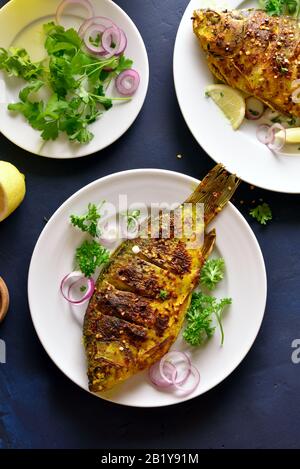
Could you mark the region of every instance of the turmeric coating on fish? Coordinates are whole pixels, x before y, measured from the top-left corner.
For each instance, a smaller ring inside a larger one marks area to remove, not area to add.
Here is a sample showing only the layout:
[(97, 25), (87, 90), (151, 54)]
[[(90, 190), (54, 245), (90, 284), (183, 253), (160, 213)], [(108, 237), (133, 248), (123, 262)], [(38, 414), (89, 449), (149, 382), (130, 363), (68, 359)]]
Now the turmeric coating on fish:
[[(162, 237), (163, 215), (159, 218), (159, 237), (150, 237), (149, 219), (145, 227), (146, 236), (140, 236), (136, 239), (124, 241), (111, 257), (109, 263), (100, 275), (85, 315), (83, 333), (87, 359), (89, 386), (90, 391), (97, 393), (111, 389), (140, 371), (148, 368), (166, 354), (176, 339), (182, 327), (186, 312), (189, 306), (192, 292), (198, 283), (201, 268), (214, 247), (216, 236), (215, 229), (203, 235), (204, 229), (223, 208), (234, 193), (239, 183), (238, 178), (227, 173), (221, 165), (217, 165), (204, 179), (194, 192), (186, 201), (189, 212), (192, 230), (186, 236), (176, 237), (174, 227), (175, 214), (171, 211), (169, 238)], [(204, 203), (204, 219), (201, 224), (195, 222), (197, 214), (196, 208), (198, 203)], [(179, 214), (186, 216), (181, 206)], [(198, 238), (202, 243), (194, 243)], [(136, 245), (140, 248), (132, 250)]]
[(194, 12), (193, 19), (193, 28), (202, 48), (206, 54), (209, 68), (217, 79), (230, 86), (255, 97), (263, 102), (269, 107), (284, 114), (300, 117), (300, 105), (292, 101), (293, 92), (300, 88), (300, 83), (292, 83), (300, 78), (300, 29), (298, 21), (289, 17), (279, 16), (270, 16), (261, 10), (238, 10), (218, 12), (208, 9), (201, 9)]

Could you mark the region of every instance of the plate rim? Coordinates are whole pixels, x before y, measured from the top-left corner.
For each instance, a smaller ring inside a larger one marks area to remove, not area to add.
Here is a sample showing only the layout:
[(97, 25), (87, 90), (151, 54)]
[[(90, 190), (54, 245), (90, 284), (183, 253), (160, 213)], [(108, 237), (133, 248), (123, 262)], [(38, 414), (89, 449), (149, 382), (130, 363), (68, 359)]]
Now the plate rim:
[[(138, 118), (141, 112), (148, 94), (150, 78), (150, 70), (149, 59), (147, 49), (141, 33), (136, 25), (129, 15), (113, 0), (106, 0), (108, 4), (112, 4), (117, 10), (126, 17), (137, 34), (144, 57), (146, 60), (146, 76), (144, 77), (145, 83), (145, 93), (138, 108), (136, 115), (123, 132), (116, 138), (114, 138), (104, 146), (99, 149), (97, 149), (90, 151), (84, 151), (80, 155), (64, 156), (56, 156), (44, 155), (37, 152), (33, 152), (27, 149), (26, 148), (10, 138), (0, 129), (0, 134), (4, 136), (11, 143), (31, 155), (49, 159), (60, 160), (71, 160), (85, 157), (95, 155), (95, 154), (104, 150), (112, 145), (125, 135)], [(0, 17), (2, 12), (9, 8), (13, 4), (21, 0), (10, 0), (0, 8)], [(30, 125), (26, 122), (24, 122), (25, 125)], [(82, 149), (84, 149), (84, 145), (82, 145)]]
[[(201, 142), (200, 144), (200, 139), (197, 137), (190, 124), (188, 116), (188, 111), (184, 110), (184, 106), (182, 101), (180, 97), (180, 93), (178, 87), (178, 83), (176, 77), (176, 72), (175, 57), (177, 52), (177, 48), (179, 41), (179, 37), (181, 30), (183, 19), (191, 7), (195, 0), (190, 0), (185, 9), (180, 19), (176, 35), (173, 52), (173, 79), (177, 101), (182, 115), (186, 125), (197, 143), (213, 161), (217, 163), (221, 162), (217, 156), (215, 151), (211, 152), (206, 142)], [(254, 181), (243, 176), (242, 180), (246, 183), (262, 188), (262, 189), (282, 194), (282, 193), (291, 194), (300, 194), (300, 183), (298, 189), (292, 189), (284, 188), (286, 189), (275, 188), (270, 184), (258, 184)], [(230, 4), (231, 9), (237, 8), (244, 3), (244, 0), (227, 0)], [(226, 166), (229, 171), (234, 173), (237, 172), (235, 168), (229, 167), (229, 162), (226, 162)], [(292, 156), (287, 156), (287, 158), (292, 158)], [(300, 153), (299, 156), (300, 159)]]
[(29, 309), (32, 322), (36, 333), (45, 351), (51, 360), (62, 373), (76, 385), (89, 394), (108, 402), (122, 406), (137, 408), (153, 408), (166, 407), (180, 404), (193, 399), (198, 398), (217, 386), (230, 376), (246, 357), (253, 345), (261, 328), (265, 313), (267, 298), (267, 277), (264, 259), (259, 243), (253, 231), (247, 221), (236, 207), (230, 201), (228, 204), (235, 215), (246, 230), (255, 246), (257, 263), (261, 272), (263, 280), (262, 291), (262, 298), (263, 306), (260, 321), (256, 333), (242, 357), (237, 365), (233, 364), (233, 367), (219, 380), (203, 392), (195, 396), (187, 396), (175, 402), (165, 403), (154, 405), (145, 405), (116, 402), (111, 399), (105, 397), (91, 392), (78, 383), (73, 380), (71, 376), (58, 365), (50, 355), (38, 330), (31, 307), (31, 287), (30, 283), (36, 254), (43, 239), (46, 234), (48, 224), (56, 219), (69, 203), (80, 198), (81, 194), (102, 182), (114, 181), (112, 180), (129, 175), (137, 175), (142, 173), (149, 176), (158, 174), (162, 175), (179, 177), (189, 183), (199, 183), (199, 180), (191, 176), (171, 170), (152, 168), (140, 168), (138, 169), (126, 170), (107, 175), (91, 182), (75, 192), (60, 205), (50, 218), (47, 224), (41, 232), (36, 243), (32, 254), (28, 273), (27, 290)]

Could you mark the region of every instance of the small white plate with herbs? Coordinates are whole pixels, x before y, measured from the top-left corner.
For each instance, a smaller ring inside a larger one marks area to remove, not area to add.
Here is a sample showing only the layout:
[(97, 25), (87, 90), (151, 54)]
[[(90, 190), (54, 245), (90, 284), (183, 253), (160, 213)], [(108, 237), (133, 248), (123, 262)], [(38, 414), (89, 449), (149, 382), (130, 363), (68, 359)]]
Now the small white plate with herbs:
[[(194, 294), (185, 324), (171, 350), (186, 353), (200, 378), (199, 382), (187, 383), (187, 392), (177, 393), (175, 389), (158, 387), (151, 380), (148, 371), (140, 372), (101, 397), (115, 403), (140, 407), (155, 407), (176, 404), (203, 394), (225, 379), (242, 361), (251, 347), (259, 331), (265, 310), (267, 288), (265, 267), (261, 251), (252, 230), (237, 209), (230, 202), (211, 224), (217, 231), (216, 247), (201, 274), (201, 281)], [(85, 242), (93, 243), (91, 236), (95, 235), (93, 220), (98, 223), (98, 213), (103, 216), (103, 211), (108, 203), (118, 208), (120, 195), (127, 197), (129, 212), (118, 211), (126, 223), (139, 224), (141, 215), (138, 210), (132, 210), (133, 204), (141, 203), (148, 207), (152, 204), (179, 204), (193, 192), (198, 181), (188, 176), (169, 171), (150, 169), (140, 169), (110, 175), (92, 183), (73, 195), (59, 208), (46, 225), (36, 245), (31, 262), (28, 281), (29, 304), (34, 325), (41, 342), (50, 357), (63, 373), (84, 390), (88, 391), (87, 367), (83, 340), (82, 324), (88, 302), (78, 306), (67, 301), (62, 294), (61, 283), (69, 273), (79, 269), (89, 275), (91, 263)], [(108, 248), (101, 239), (97, 249), (99, 264), (109, 256), (115, 246)], [(80, 299), (89, 292), (84, 288), (78, 292)], [(223, 311), (219, 307), (220, 301), (225, 299)], [(93, 250), (92, 263), (98, 257)], [(89, 233), (79, 230), (89, 226)], [(89, 218), (79, 218), (86, 215), (89, 205)], [(200, 317), (200, 322), (197, 326), (194, 320)], [(218, 324), (217, 312), (223, 328)], [(97, 279), (97, 270), (92, 278)], [(206, 307), (202, 317), (204, 302)]]
[(123, 135), (133, 123), (140, 112), (146, 96), (149, 78), (149, 68), (147, 54), (141, 35), (132, 21), (120, 7), (110, 0), (42, 0), (27, 0), (25, 9), (23, 0), (11, 0), (0, 11), (0, 131), (10, 140), (21, 148), (38, 155), (53, 158), (74, 158), (92, 154), (110, 145)]

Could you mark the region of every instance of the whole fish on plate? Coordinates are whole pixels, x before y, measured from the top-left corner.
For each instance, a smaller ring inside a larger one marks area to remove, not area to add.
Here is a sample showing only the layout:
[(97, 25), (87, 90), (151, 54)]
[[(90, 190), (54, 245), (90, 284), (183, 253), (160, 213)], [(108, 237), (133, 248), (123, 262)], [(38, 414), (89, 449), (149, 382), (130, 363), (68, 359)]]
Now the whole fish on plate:
[(300, 29), (298, 21), (292, 18), (283, 16), (270, 16), (261, 10), (238, 10), (218, 12), (208, 9), (201, 9), (194, 12), (193, 19), (193, 28), (202, 48), (206, 53), (209, 68), (218, 79), (232, 87), (252, 95), (265, 103), (269, 107), (282, 113), (300, 117), (300, 105), (292, 101), (292, 95), (299, 87), (299, 83), (292, 83), (300, 78)]
[[(223, 208), (236, 190), (239, 180), (233, 175), (229, 175), (221, 165), (217, 165), (207, 175), (193, 193), (180, 208), (179, 215), (190, 220), (190, 229), (187, 235), (176, 237), (174, 228), (175, 224), (175, 212), (169, 213), (170, 229), (168, 238), (162, 235), (164, 228), (164, 213), (158, 216), (159, 233), (157, 238), (150, 237), (151, 227), (149, 219), (145, 225), (146, 235), (124, 241), (113, 254), (108, 265), (100, 275), (85, 316), (83, 333), (88, 366), (89, 389), (93, 392), (106, 391), (138, 372), (149, 367), (161, 358), (169, 349), (176, 339), (182, 326), (192, 293), (198, 282), (200, 271), (206, 259), (212, 251), (216, 237), (215, 229), (203, 235), (204, 229)], [(195, 223), (198, 203), (203, 203), (204, 213), (202, 223)], [(187, 207), (189, 218), (184, 212), (181, 207)], [(193, 242), (201, 236), (201, 244)]]

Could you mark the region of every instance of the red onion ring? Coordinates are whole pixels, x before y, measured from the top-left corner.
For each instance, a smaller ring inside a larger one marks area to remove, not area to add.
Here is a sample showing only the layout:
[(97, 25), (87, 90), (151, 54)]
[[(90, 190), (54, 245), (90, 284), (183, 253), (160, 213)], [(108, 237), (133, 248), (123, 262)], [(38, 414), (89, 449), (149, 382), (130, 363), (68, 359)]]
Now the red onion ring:
[(166, 388), (171, 386), (173, 382), (172, 379), (173, 376), (177, 377), (177, 373), (176, 369), (174, 365), (168, 362), (165, 363), (165, 372), (168, 377), (170, 377), (170, 382), (166, 381), (161, 375), (159, 366), (159, 362), (158, 362), (149, 368), (149, 375), (151, 382), (157, 386), (157, 387)]
[[(193, 376), (194, 380), (194, 382), (190, 387), (186, 387), (181, 384), (176, 384), (178, 383), (174, 382), (174, 385), (177, 390), (184, 391), (180, 394), (182, 398), (194, 392), (198, 385), (199, 385), (200, 379), (200, 374), (198, 370), (192, 365), (190, 368), (188, 377)], [(188, 383), (187, 379), (185, 383), (182, 384), (188, 384)]]
[(266, 124), (262, 124), (257, 127), (256, 135), (257, 137), (260, 142), (266, 145), (271, 142), (270, 136), (269, 134), (270, 126)]
[(140, 77), (138, 73), (138, 72), (133, 69), (128, 69), (119, 74), (119, 75), (116, 80), (116, 86), (119, 93), (126, 96), (130, 96), (134, 94), (138, 88), (140, 83)]
[(85, 21), (80, 27), (78, 33), (82, 38), (87, 29), (88, 28), (93, 25), (100, 25), (104, 27), (104, 29), (110, 28), (111, 27), (116, 25), (113, 22), (113, 21), (106, 17), (99, 16), (95, 17), (93, 16)]
[[(264, 111), (264, 107), (263, 103), (256, 98), (252, 96), (250, 96), (246, 98), (245, 102), (246, 108), (246, 112), (245, 114), (247, 119), (252, 120), (258, 120), (263, 115)], [(255, 112), (255, 114), (252, 113)]]
[[(65, 276), (61, 282), (60, 289), (63, 296), (68, 302), (74, 305), (80, 305), (84, 303), (89, 300), (92, 296), (94, 292), (95, 288), (95, 281), (91, 278), (86, 278), (80, 271), (75, 271)], [(81, 299), (72, 299), (72, 291), (74, 292), (79, 285), (85, 287), (86, 291), (82, 295)]]
[(121, 37), (118, 51), (114, 54), (117, 56), (121, 55), (125, 50), (127, 46), (127, 37), (123, 30), (121, 29), (119, 29)]
[[(286, 140), (286, 130), (280, 123), (274, 123), (271, 127), (265, 124), (260, 125), (257, 130), (256, 134), (259, 141), (264, 144), (267, 145), (270, 150), (275, 151), (280, 151), (285, 144)], [(283, 131), (283, 139), (276, 140), (276, 130)]]
[[(274, 123), (270, 128), (268, 132), (269, 137), (271, 142), (267, 143), (268, 148), (273, 151), (280, 151), (283, 147), (285, 145), (286, 139), (286, 130), (281, 124), (277, 123)], [(283, 139), (276, 139), (276, 132), (277, 128), (281, 133), (282, 130), (283, 134)]]
[[(161, 377), (167, 382), (174, 385), (177, 384), (179, 385), (184, 383), (188, 377), (190, 372), (191, 364), (190, 358), (184, 353), (181, 352), (171, 351), (164, 356), (160, 361), (159, 366)], [(175, 367), (177, 371), (178, 376), (178, 363), (182, 362), (183, 361), (187, 368), (184, 371), (183, 376), (177, 378), (173, 376), (170, 378), (165, 374), (165, 363), (171, 363)]]
[(89, 0), (63, 0), (59, 5), (56, 12), (56, 20), (57, 24), (60, 24), (60, 20), (64, 10), (68, 6), (73, 4), (74, 5), (79, 5), (85, 8), (88, 12), (89, 18), (94, 16), (94, 9), (92, 5)]
[[(112, 26), (112, 27), (106, 29), (103, 34), (102, 37), (102, 46), (106, 51), (108, 54), (112, 53), (114, 54), (119, 51), (121, 39), (121, 34), (120, 30), (116, 26)], [(112, 47), (111, 43), (112, 45), (113, 42), (116, 46)]]
[(89, 52), (91, 52), (95, 54), (103, 55), (107, 53), (102, 44), (102, 39), (97, 47), (90, 42), (90, 36), (91, 38), (94, 32), (98, 33), (102, 36), (106, 29), (103, 25), (97, 24), (99, 25), (92, 25), (87, 28), (84, 34), (84, 41), (85, 45)]

